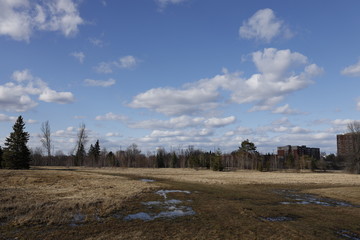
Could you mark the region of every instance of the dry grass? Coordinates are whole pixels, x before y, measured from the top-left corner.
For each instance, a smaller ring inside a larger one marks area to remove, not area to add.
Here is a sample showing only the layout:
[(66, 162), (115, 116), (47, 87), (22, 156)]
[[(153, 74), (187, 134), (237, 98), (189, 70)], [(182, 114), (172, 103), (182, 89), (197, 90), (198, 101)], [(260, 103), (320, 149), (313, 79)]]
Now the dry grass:
[[(360, 175), (353, 175), (342, 173), (302, 173), (239, 171), (233, 172), (215, 172), (206, 170), (178, 169), (131, 169), (109, 168), (105, 169), (85, 168), (77, 168), (72, 171), (65, 168), (43, 168), (38, 170), (20, 171), (0, 170), (0, 239), (177, 239), (339, 239), (338, 230), (347, 230), (360, 236), (360, 207), (331, 207), (312, 204), (306, 205), (295, 204), (287, 205), (280, 204), (285, 198), (275, 191), (281, 189), (308, 192), (360, 204)], [(157, 219), (146, 223), (140, 220), (126, 221), (114, 217), (114, 213), (124, 216), (148, 210), (141, 202), (161, 200), (161, 196), (154, 193), (157, 188), (187, 190), (192, 194), (177, 194), (169, 195), (169, 199), (173, 198), (181, 200), (192, 207), (197, 215), (171, 219)], [(285, 216), (295, 217), (295, 221), (281, 222), (272, 222), (262, 221), (263, 217), (276, 217)], [(77, 212), (86, 215), (87, 219), (76, 226), (69, 226)], [(154, 183), (140, 182), (140, 178), (157, 179)], [(96, 220), (96, 216), (101, 217), (101, 221)]]
[(1, 194), (0, 199), (0, 220), (16, 225), (44, 223), (42, 224), (52, 224), (65, 223), (70, 221), (74, 218), (74, 214), (80, 213), (85, 215), (89, 218), (108, 214), (112, 211), (121, 208), (123, 200), (131, 198), (149, 188), (149, 184), (117, 176), (101, 175), (96, 175), (89, 173), (80, 173), (66, 169), (58, 170), (54, 169), (52, 170), (0, 170), (0, 180), (1, 184), (0, 189)]
[(342, 172), (330, 173), (322, 173), (304, 172), (300, 173), (290, 172), (264, 172), (243, 170), (231, 172), (216, 172), (209, 170), (179, 169), (162, 169), (140, 168), (107, 168), (103, 169), (87, 169), (86, 171), (92, 172), (120, 174), (141, 176), (151, 178), (159, 178), (176, 181), (187, 182), (211, 184), (318, 184), (356, 186), (360, 186), (360, 175), (348, 174)]

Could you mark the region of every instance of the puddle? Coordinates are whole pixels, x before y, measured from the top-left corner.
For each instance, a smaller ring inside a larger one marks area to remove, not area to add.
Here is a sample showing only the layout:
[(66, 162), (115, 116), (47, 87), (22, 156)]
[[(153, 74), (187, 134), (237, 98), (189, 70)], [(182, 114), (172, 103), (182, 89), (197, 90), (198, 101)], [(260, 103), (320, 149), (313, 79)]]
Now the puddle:
[(312, 194), (302, 193), (297, 192), (293, 190), (276, 190), (275, 193), (282, 195), (287, 199), (292, 200), (290, 201), (284, 201), (279, 203), (285, 205), (294, 204), (298, 204), (303, 205), (314, 204), (324, 206), (331, 206), (336, 207), (334, 206), (345, 207), (359, 207), (346, 202), (340, 201), (333, 199), (320, 197)]
[(287, 216), (278, 216), (276, 217), (260, 217), (260, 220), (271, 222), (277, 222), (292, 221), (296, 220), (296, 218)]
[(156, 181), (152, 179), (140, 179), (140, 181), (144, 182), (148, 182), (151, 183)]
[[(146, 221), (151, 221), (160, 218), (169, 218), (169, 219), (186, 216), (192, 215), (196, 214), (192, 207), (184, 205), (184, 201), (176, 199), (167, 199), (169, 193), (179, 193), (190, 194), (190, 191), (174, 190), (160, 190), (154, 193), (164, 197), (164, 200), (160, 201), (152, 201), (142, 202), (142, 205), (146, 206), (148, 210), (156, 210), (156, 212), (141, 212), (129, 215), (123, 218), (125, 221), (136, 220), (136, 219)], [(187, 199), (185, 202), (187, 203), (192, 202), (192, 200)]]
[(360, 236), (354, 233), (347, 230), (341, 230), (337, 232), (337, 234), (346, 239), (356, 240), (360, 240)]
[(126, 220), (126, 221), (139, 219), (144, 221), (148, 221), (153, 220), (153, 217), (148, 214), (149, 213), (140, 212), (139, 213), (133, 214), (131, 214), (125, 217), (124, 220)]

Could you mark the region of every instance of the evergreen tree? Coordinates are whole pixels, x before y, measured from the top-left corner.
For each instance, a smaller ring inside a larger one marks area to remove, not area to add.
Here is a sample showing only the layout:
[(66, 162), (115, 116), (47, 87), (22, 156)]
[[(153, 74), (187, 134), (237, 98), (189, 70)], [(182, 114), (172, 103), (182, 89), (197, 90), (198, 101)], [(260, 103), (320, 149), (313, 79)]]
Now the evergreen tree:
[(5, 146), (6, 146), (4, 150), (3, 157), (3, 167), (10, 169), (30, 169), (29, 161), (30, 163), (30, 152), (26, 144), (30, 138), (29, 133), (24, 131), (25, 127), (25, 124), (23, 120), (22, 116), (19, 116), (16, 122), (13, 127), (13, 131), (7, 139), (6, 137)]
[(159, 148), (157, 151), (156, 160), (156, 167), (159, 168), (164, 168), (165, 166), (165, 157), (166, 153), (164, 149), (163, 148)]
[(83, 166), (84, 164), (84, 160), (86, 156), (86, 154), (84, 146), (81, 142), (77, 150), (74, 160), (74, 165), (77, 166)]
[(93, 165), (97, 166), (99, 162), (100, 156), (100, 151), (101, 153), (100, 149), (99, 140), (97, 140), (95, 144), (96, 145), (93, 145), (91, 144), (89, 149), (88, 156), (91, 158), (92, 164)]

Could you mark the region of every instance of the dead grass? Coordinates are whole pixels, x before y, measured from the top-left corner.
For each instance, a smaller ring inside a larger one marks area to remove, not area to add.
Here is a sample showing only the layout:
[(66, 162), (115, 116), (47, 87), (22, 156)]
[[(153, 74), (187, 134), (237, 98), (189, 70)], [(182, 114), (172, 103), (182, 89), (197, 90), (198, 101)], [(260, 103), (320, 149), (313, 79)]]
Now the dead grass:
[(79, 173), (70, 169), (51, 170), (0, 170), (0, 180), (1, 184), (0, 189), (1, 194), (0, 199), (0, 220), (16, 225), (31, 224), (52, 224), (65, 223), (70, 221), (74, 218), (74, 214), (85, 214), (89, 218), (94, 218), (97, 216), (103, 216), (121, 207), (124, 200), (134, 197), (149, 188), (148, 184), (118, 176), (102, 175), (96, 175), (89, 173)]
[[(313, 204), (305, 205), (295, 204), (283, 205), (279, 202), (288, 201), (274, 191), (281, 189), (318, 194), (359, 204), (360, 194), (360, 176), (341, 173), (299, 173), (273, 172), (265, 173), (249, 171), (225, 172), (216, 172), (204, 170), (180, 169), (113, 169), (77, 168), (72, 171), (65, 168), (43, 168), (38, 170), (22, 171), (0, 170), (0, 239), (164, 239), (339, 239), (338, 231), (346, 230), (360, 236), (360, 207), (323, 206)], [(123, 217), (129, 214), (147, 211), (142, 202), (159, 200), (161, 196), (155, 194), (155, 188), (186, 190), (192, 194), (173, 193), (167, 197), (181, 200), (191, 207), (197, 214), (173, 219), (158, 219), (146, 222), (140, 220), (124, 221)], [(263, 218), (280, 216), (293, 217), (295, 221), (279, 222), (266, 222)], [(69, 226), (77, 212), (86, 215), (85, 221), (75, 226)], [(140, 178), (157, 179), (154, 183), (140, 182)], [(114, 218), (114, 212), (122, 217)], [(101, 221), (96, 220), (96, 216), (101, 217)]]
[(316, 184), (356, 186), (360, 186), (360, 175), (350, 174), (341, 172), (331, 173), (322, 173), (304, 172), (300, 173), (290, 172), (270, 172), (248, 171), (246, 170), (230, 172), (216, 172), (209, 170), (179, 169), (160, 169), (138, 168), (106, 168), (104, 169), (88, 169), (85, 171), (93, 172), (132, 175), (140, 176), (150, 178), (160, 178), (175, 181), (200, 183), (211, 184)]

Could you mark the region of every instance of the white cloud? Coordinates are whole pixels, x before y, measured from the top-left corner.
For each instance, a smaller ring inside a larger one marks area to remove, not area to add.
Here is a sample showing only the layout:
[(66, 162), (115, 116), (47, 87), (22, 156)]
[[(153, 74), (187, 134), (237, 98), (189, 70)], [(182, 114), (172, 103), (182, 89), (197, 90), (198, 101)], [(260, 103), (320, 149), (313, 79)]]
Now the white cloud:
[(113, 63), (111, 62), (100, 62), (95, 68), (94, 66), (95, 71), (99, 73), (106, 73), (104, 74), (112, 73), (113, 71), (112, 66), (113, 68)]
[(6, 35), (11, 37), (12, 39), (20, 41), (29, 41), (33, 32), (38, 30), (47, 31), (60, 31), (66, 36), (72, 36), (78, 32), (78, 26), (84, 23), (83, 19), (79, 16), (79, 12), (76, 5), (73, 0), (55, 0), (43, 1), (36, 3), (34, 1), (24, 0), (0, 0), (0, 35)]
[(341, 72), (343, 75), (353, 76), (354, 77), (359, 77), (360, 75), (360, 60), (355, 64), (351, 65), (343, 69)]
[(37, 77), (32, 76), (29, 70), (26, 69), (22, 71), (15, 71), (12, 75), (12, 79), (16, 82), (10, 82), (0, 85), (0, 110), (14, 112), (23, 112), (33, 108), (38, 105), (38, 102), (31, 98), (32, 95), (38, 95), (40, 100), (48, 102), (67, 103), (72, 102), (74, 99), (73, 94), (69, 92), (58, 92), (49, 88), (46, 82)]
[(347, 125), (355, 120), (352, 119), (336, 119), (332, 121), (332, 124), (337, 125), (343, 125), (343, 126)]
[(111, 132), (108, 133), (107, 132), (105, 136), (108, 137), (119, 137), (123, 136), (119, 133)]
[(84, 84), (87, 86), (91, 86), (98, 87), (96, 86), (103, 87), (108, 87), (114, 85), (116, 82), (117, 81), (111, 78), (107, 80), (100, 80), (86, 79), (84, 80)]
[(203, 117), (192, 117), (184, 115), (177, 117), (171, 118), (168, 120), (148, 120), (135, 123), (130, 123), (129, 126), (133, 128), (157, 129), (174, 129), (197, 128), (202, 128), (208, 130), (211, 128), (218, 128), (226, 126), (231, 124), (235, 122), (236, 118), (233, 116), (222, 118), (215, 118), (215, 117), (207, 119)]
[(80, 63), (83, 63), (85, 58), (85, 54), (82, 52), (72, 52), (70, 55), (77, 59)]
[(147, 108), (155, 110), (157, 112), (162, 113), (166, 115), (182, 115), (186, 114), (190, 115), (196, 113), (202, 112), (213, 108), (218, 105), (217, 101), (218, 101), (219, 94), (214, 91), (207, 91), (203, 89), (196, 88), (182, 89), (181, 90), (169, 88), (157, 88), (155, 89), (151, 89), (134, 97), (133, 101), (129, 105), (130, 107), (137, 108)]
[(134, 68), (138, 63), (138, 61), (135, 57), (131, 56), (125, 56), (121, 58), (120, 57), (117, 63), (116, 61), (116, 64), (119, 68), (128, 69)]
[(195, 117), (195, 118), (188, 116), (184, 115), (182, 116), (170, 118), (169, 120), (147, 120), (134, 123), (130, 123), (129, 126), (133, 128), (155, 129), (174, 129), (183, 128), (194, 127), (203, 125), (205, 118), (201, 117)]
[(165, 131), (159, 130), (155, 130), (149, 135), (152, 137), (171, 137), (178, 136), (182, 135), (182, 132), (180, 131)]
[(31, 124), (36, 124), (39, 122), (37, 120), (29, 119), (25, 121), (26, 123)]
[(139, 62), (135, 57), (131, 56), (125, 56), (120, 58), (116, 61), (108, 62), (101, 62), (96, 66), (93, 68), (99, 73), (103, 73), (108, 74), (113, 72), (114, 70), (114, 68), (127, 69), (132, 69), (136, 67)]
[(104, 45), (103, 41), (101, 39), (97, 38), (89, 38), (90, 43), (91, 43), (95, 46), (99, 47), (103, 47)]
[(101, 115), (97, 116), (96, 116), (95, 120), (101, 121), (108, 120), (125, 121), (127, 121), (128, 118), (126, 116), (120, 115), (115, 114), (111, 112), (108, 113), (102, 116)]
[(279, 50), (272, 48), (268, 48), (252, 54), (252, 59), (259, 72), (253, 75), (248, 79), (240, 77), (240, 73), (229, 73), (225, 69), (223, 74), (214, 77), (209, 79), (203, 79), (193, 83), (185, 84), (182, 89), (164, 88), (157, 88), (151, 89), (134, 97), (129, 106), (135, 108), (147, 108), (154, 111), (168, 115), (198, 114), (205, 111), (213, 110), (221, 105), (220, 100), (227, 98), (219, 93), (226, 94), (226, 92), (219, 90), (226, 90), (230, 95), (230, 100), (235, 103), (241, 104), (248, 103), (255, 104), (250, 111), (271, 110), (289, 94), (302, 89), (308, 86), (312, 83), (312, 78), (321, 73), (322, 69), (315, 64), (308, 64), (307, 57), (299, 53), (288, 50)]
[(269, 42), (274, 38), (281, 35), (287, 38), (291, 38), (292, 34), (289, 28), (284, 25), (283, 21), (278, 19), (275, 15), (272, 9), (266, 8), (268, 9), (263, 9), (259, 10), (251, 17), (246, 21), (242, 25), (239, 30), (240, 37), (248, 39), (252, 39), (263, 40)]
[(42, 91), (42, 92), (39, 96), (39, 100), (41, 100), (45, 102), (53, 102), (63, 104), (70, 103), (74, 101), (74, 97), (72, 93), (70, 92), (57, 92), (51, 89), (47, 88)]
[(26, 69), (22, 71), (15, 71), (12, 75), (12, 79), (18, 82), (29, 81), (33, 80), (33, 77), (28, 69)]
[(15, 122), (17, 119), (17, 117), (12, 116), (8, 116), (4, 114), (0, 114), (0, 122)]
[(229, 116), (231, 117), (221, 118), (211, 118), (205, 121), (205, 125), (209, 126), (210, 127), (221, 127), (234, 123), (236, 121), (236, 117), (234, 116)]
[(168, 5), (173, 4), (179, 4), (183, 2), (187, 1), (189, 0), (156, 0), (154, 1), (158, 4), (159, 10), (159, 11), (163, 11)]
[[(6, 114), (0, 114), (0, 122), (14, 122), (16, 121), (18, 117), (5, 115)], [(29, 119), (28, 120), (24, 120), (26, 123), (31, 124), (35, 124), (39, 122), (37, 120)]]
[(282, 106), (277, 107), (271, 112), (278, 114), (298, 114), (300, 113), (296, 110), (292, 109), (289, 105), (290, 104), (286, 104)]

